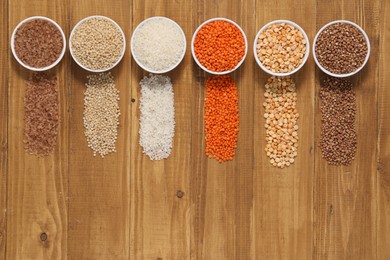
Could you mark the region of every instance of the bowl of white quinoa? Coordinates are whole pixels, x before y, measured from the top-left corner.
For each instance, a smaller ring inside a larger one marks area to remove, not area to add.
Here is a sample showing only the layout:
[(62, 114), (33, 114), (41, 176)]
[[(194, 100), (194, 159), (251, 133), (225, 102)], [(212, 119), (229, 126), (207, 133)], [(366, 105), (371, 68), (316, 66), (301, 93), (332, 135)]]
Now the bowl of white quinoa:
[(122, 59), (125, 53), (126, 43), (124, 32), (115, 21), (107, 17), (98, 15), (94, 15), (85, 18), (81, 20), (76, 24), (71, 32), (69, 40), (69, 47), (72, 58), (79, 66), (88, 71), (95, 72), (105, 72), (115, 67)]
[(183, 59), (186, 51), (186, 37), (181, 27), (174, 21), (166, 17), (158, 16), (145, 19), (137, 26), (132, 35), (130, 46), (132, 56), (137, 64), (143, 69), (151, 73), (158, 74), (162, 74), (171, 71), (179, 65)]

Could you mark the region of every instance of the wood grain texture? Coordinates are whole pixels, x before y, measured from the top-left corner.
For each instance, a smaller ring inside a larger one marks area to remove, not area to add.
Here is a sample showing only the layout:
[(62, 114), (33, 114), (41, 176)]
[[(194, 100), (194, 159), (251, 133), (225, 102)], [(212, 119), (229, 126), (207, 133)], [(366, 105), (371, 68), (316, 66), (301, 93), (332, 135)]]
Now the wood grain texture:
[[(376, 213), (377, 183), (376, 171), (377, 157), (376, 144), (372, 137), (377, 136), (377, 96), (379, 49), (379, 1), (328, 1), (317, 3), (317, 13), (321, 13), (321, 16), (317, 15), (317, 30), (330, 21), (337, 19), (344, 19), (354, 21), (362, 26), (369, 36), (371, 45), (371, 55), (368, 63), (361, 73), (352, 79), (356, 93), (357, 111), (356, 124), (358, 143), (356, 158), (350, 166), (344, 167), (329, 166), (326, 161), (322, 159), (319, 147), (316, 151), (315, 181), (314, 196), (314, 257), (318, 259), (376, 259), (376, 246), (377, 242), (376, 231)], [(319, 101), (316, 105), (316, 140), (319, 141), (320, 124)], [(316, 93), (318, 97), (320, 87), (319, 80), (321, 74), (317, 70)]]
[[(270, 76), (257, 69), (255, 85), (255, 107), (253, 112), (255, 116), (255, 126), (254, 133), (255, 137), (254, 148), (255, 159), (254, 178), (254, 223), (256, 256), (261, 256), (265, 259), (312, 259), (312, 243), (313, 231), (312, 222), (313, 216), (312, 207), (313, 200), (314, 142), (314, 62), (310, 58), (303, 69), (293, 77), (297, 87), (297, 108), (300, 114), (298, 125), (299, 144), (298, 155), (293, 165), (284, 169), (279, 169), (272, 166), (264, 151), (265, 144), (264, 111), (262, 105), (264, 101), (265, 82)], [(302, 26), (308, 36), (311, 43), (315, 32), (315, 24), (306, 22), (315, 19), (315, 2), (311, 0), (297, 2), (293, 1), (279, 1), (275, 3), (257, 0), (256, 5), (256, 27), (260, 28), (265, 24), (276, 19), (286, 19), (291, 20)]]
[(6, 229), (7, 211), (6, 207), (7, 201), (7, 162), (8, 140), (7, 130), (8, 114), (8, 71), (9, 52), (8, 29), (8, 2), (3, 0), (0, 4), (0, 12), (1, 16), (0, 21), (0, 32), (3, 32), (3, 37), (0, 38), (0, 54), (3, 58), (3, 61), (0, 65), (0, 137), (0, 259), (4, 259), (6, 251), (6, 240), (7, 236)]
[[(83, 124), (84, 94), (88, 73), (80, 68), (72, 59), (68, 65), (71, 67), (70, 80), (70, 133), (69, 140), (70, 144), (69, 155), (69, 244), (68, 259), (129, 259), (129, 226), (130, 222), (129, 205), (130, 184), (129, 180), (130, 168), (130, 120), (129, 106), (130, 88), (130, 62), (129, 55), (125, 55), (120, 64), (112, 70), (116, 86), (120, 93), (120, 113), (117, 146), (117, 152), (108, 155), (103, 159), (98, 156), (94, 157), (91, 149), (87, 147)], [(113, 18), (124, 30), (126, 39), (130, 38), (131, 18), (131, 5), (129, 1), (102, 1), (88, 0), (84, 1), (70, 0), (70, 29), (80, 20), (91, 15), (103, 15)]]
[(390, 79), (390, 68), (389, 64), (390, 56), (390, 17), (388, 13), (390, 9), (390, 1), (382, 1), (381, 6), (379, 44), (380, 55), (379, 60), (378, 109), (378, 140), (377, 144), (378, 148), (377, 185), (378, 192), (377, 205), (377, 260), (383, 260), (390, 259), (390, 173), (390, 92), (390, 88), (388, 87)]
[[(147, 155), (143, 154), (142, 149), (139, 144), (139, 107), (140, 89), (139, 82), (146, 74), (132, 59), (132, 70), (131, 87), (132, 97), (136, 100), (131, 106), (131, 119), (132, 123), (131, 134), (131, 230), (130, 259), (189, 259), (190, 255), (190, 183), (189, 183), (191, 156), (190, 144), (191, 140), (191, 104), (192, 74), (191, 54), (188, 47), (183, 63), (176, 68), (174, 72), (168, 74), (172, 80), (174, 92), (175, 116), (175, 126), (174, 147), (169, 158), (161, 161), (151, 161)], [(133, 24), (132, 31), (143, 20), (151, 16), (166, 16), (174, 20), (182, 27), (187, 39), (187, 46), (190, 46), (192, 27), (191, 1), (179, 1), (171, 0), (151, 1), (135, 0), (133, 4)], [(177, 195), (178, 191), (184, 192), (184, 196), (180, 199)]]
[[(390, 2), (377, 0), (331, 0), (327, 1), (307, 0), (300, 1), (286, 0), (267, 1), (263, 0), (202, 0), (117, 0), (2, 0), (0, 4), (0, 55), (3, 61), (0, 65), (0, 259), (127, 259), (182, 260), (247, 259), (336, 260), (343, 259), (390, 260), (390, 111), (389, 66)], [(271, 166), (265, 153), (265, 134), (263, 112), (264, 84), (269, 76), (260, 70), (253, 57), (253, 41), (258, 29), (273, 19), (290, 19), (303, 27), (312, 43), (317, 30), (331, 20), (348, 19), (361, 25), (369, 35), (371, 42), (371, 57), (365, 68), (353, 79), (357, 97), (358, 150), (355, 161), (348, 167), (329, 166), (322, 158), (319, 147), (320, 121), (319, 101), (320, 75), (311, 55), (303, 69), (293, 77), (297, 85), (299, 118), (299, 151), (295, 164), (282, 170)], [(25, 81), (30, 74), (13, 59), (9, 46), (9, 37), (17, 23), (28, 16), (37, 15), (49, 16), (60, 24), (68, 37), (73, 26), (82, 18), (97, 14), (105, 15), (114, 19), (125, 31), (127, 47), (123, 61), (112, 71), (120, 96), (120, 122), (117, 151), (103, 159), (94, 156), (87, 146), (83, 125), (84, 94), (87, 72), (78, 67), (67, 52), (61, 63), (52, 72), (58, 76), (61, 125), (57, 147), (53, 155), (42, 158), (26, 155), (23, 145), (23, 102)], [(227, 17), (237, 22), (245, 31), (249, 44), (248, 55), (241, 68), (232, 74), (239, 89), (240, 128), (237, 153), (233, 161), (221, 164), (206, 158), (203, 117), (206, 74), (192, 60), (190, 46), (193, 32), (203, 21), (214, 17)], [(156, 15), (168, 16), (182, 26), (187, 38), (187, 53), (181, 65), (169, 74), (174, 84), (176, 129), (172, 154), (166, 161), (150, 161), (139, 145), (139, 82), (146, 73), (132, 59), (129, 48), (130, 38), (135, 27), (144, 19)], [(40, 233), (47, 233), (47, 241), (40, 241)], [(178, 190), (185, 194), (181, 199), (177, 195)]]
[[(23, 140), (24, 126), (24, 104), (25, 82), (31, 73), (21, 67), (13, 57), (9, 64), (9, 99), (13, 102), (9, 102), (8, 125), (8, 165), (7, 230), (11, 235), (7, 236), (7, 259), (65, 259), (67, 251), (67, 207), (66, 203), (67, 191), (68, 156), (68, 117), (67, 80), (66, 73), (69, 68), (63, 63), (50, 72), (57, 76), (59, 91), (59, 112), (61, 120), (57, 145), (53, 154), (45, 157), (32, 156), (25, 153)], [(14, 28), (20, 21), (30, 16), (39, 14), (54, 19), (61, 27), (66, 28), (67, 2), (58, 0), (54, 1), (9, 1), (9, 20), (8, 35), (11, 35)], [(44, 242), (39, 237), (43, 232), (48, 236)]]

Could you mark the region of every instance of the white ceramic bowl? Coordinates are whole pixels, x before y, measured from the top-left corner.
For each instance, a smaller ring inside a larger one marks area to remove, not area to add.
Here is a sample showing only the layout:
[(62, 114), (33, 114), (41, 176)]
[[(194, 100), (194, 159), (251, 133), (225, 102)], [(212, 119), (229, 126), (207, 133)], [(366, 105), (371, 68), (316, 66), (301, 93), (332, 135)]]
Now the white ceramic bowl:
[[(42, 16), (33, 16), (28, 18), (27, 18), (20, 22), (15, 28), (12, 34), (11, 39), (11, 48), (13, 55), (20, 65), (21, 65), (27, 69), (34, 71), (45, 71), (50, 69), (57, 65), (61, 60), (63, 57), (65, 53), (66, 47), (66, 40), (65, 35), (62, 29), (56, 22), (49, 18)], [(48, 21), (57, 27), (60, 32), (62, 36), (63, 43), (63, 47), (61, 53), (56, 61), (50, 65), (46, 67), (38, 68), (32, 67), (22, 62), (17, 55), (15, 51), (14, 44), (14, 40), (16, 32), (23, 23), (33, 20), (37, 20), (35, 19), (39, 19)]]
[[(308, 37), (304, 30), (297, 24), (291, 21), (287, 20), (275, 20), (268, 23), (261, 28), (257, 34), (255, 38), (253, 47), (254, 55), (256, 61), (261, 68), (263, 70), (267, 73), (272, 75), (275, 76), (288, 76), (293, 74), (300, 70), (303, 67), (307, 60), (309, 55), (310, 49), (310, 45)], [(262, 32), (267, 29), (270, 25), (274, 24), (278, 24), (280, 23), (285, 23), (293, 26), (300, 31), (301, 31), (306, 42), (306, 51), (301, 64), (298, 67), (291, 71), (286, 73), (280, 73), (274, 72), (266, 68), (260, 60), (257, 55), (257, 51), (256, 48), (257, 42)]]
[[(195, 61), (198, 65), (200, 67), (205, 71), (211, 74), (217, 75), (221, 75), (228, 74), (234, 71), (239, 68), (244, 61), (246, 57), (248, 50), (248, 45), (247, 38), (243, 30), (238, 24), (231, 20), (226, 18), (218, 17), (219, 18), (214, 18), (207, 20), (200, 25), (196, 30), (193, 35), (192, 39), (191, 46), (192, 55)], [(245, 45), (245, 53), (240, 62), (231, 70), (230, 70), (219, 72), (212, 71), (203, 66), (196, 57), (194, 49), (194, 42), (197, 34), (202, 27), (207, 24), (214, 21), (225, 21), (230, 23), (237, 27), (240, 31), (241, 32), (244, 39)]]
[[(155, 17), (151, 17), (144, 20), (137, 26), (132, 35), (130, 46), (132, 56), (138, 65), (143, 69), (151, 73), (157, 74), (161, 74), (166, 73), (172, 70), (178, 66), (184, 58), (186, 50), (186, 38), (184, 32), (180, 26), (180, 25), (171, 19), (161, 16), (153, 16)], [(152, 20), (158, 20), (156, 19), (161, 19), (166, 20), (170, 22), (177, 27), (181, 34), (184, 45), (183, 51), (178, 61), (172, 66), (163, 70), (157, 71), (147, 67), (142, 62), (138, 60), (134, 50), (133, 41), (134, 43), (134, 38), (139, 29), (146, 23)]]
[[(315, 37), (313, 44), (313, 55), (315, 62), (320, 69), (325, 73), (331, 76), (336, 77), (348, 77), (353, 75), (359, 72), (366, 64), (369, 58), (370, 54), (370, 42), (368, 37), (365, 31), (358, 25), (357, 24), (350, 21), (344, 20), (337, 20), (329, 23), (322, 27), (318, 32)], [(317, 59), (315, 50), (317, 39), (323, 30), (325, 30), (327, 27), (337, 23), (343, 23), (350, 24), (354, 26), (361, 31), (366, 41), (368, 50), (367, 53), (366, 57), (361, 67), (360, 67), (356, 70), (353, 72), (345, 74), (336, 74), (329, 71), (322, 66)]]
[[(86, 17), (79, 21), (74, 27), (71, 32), (69, 39), (69, 47), (71, 55), (73, 59), (79, 66), (88, 71), (97, 73), (104, 72), (108, 71), (114, 68), (122, 59), (124, 55), (126, 47), (126, 44), (125, 35), (121, 27), (113, 20), (112, 19), (105, 16), (98, 15), (94, 15), (92, 16)], [(76, 29), (84, 22), (88, 20), (93, 18), (100, 18), (105, 19), (113, 23), (119, 30), (122, 36), (123, 40), (123, 49), (120, 56), (116, 62), (111, 66), (107, 68), (98, 70), (89, 68), (81, 64), (74, 56), (72, 46), (72, 38), (74, 34)]]

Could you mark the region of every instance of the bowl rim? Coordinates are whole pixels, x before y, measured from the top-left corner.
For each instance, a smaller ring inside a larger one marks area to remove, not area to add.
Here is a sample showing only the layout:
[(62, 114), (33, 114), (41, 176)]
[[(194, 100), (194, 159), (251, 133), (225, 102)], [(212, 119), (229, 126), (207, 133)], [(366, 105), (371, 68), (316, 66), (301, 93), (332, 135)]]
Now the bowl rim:
[[(93, 16), (88, 16), (80, 20), (73, 28), (70, 34), (69, 39), (69, 50), (73, 60), (82, 68), (88, 71), (98, 73), (105, 72), (110, 70), (117, 66), (123, 58), (125, 53), (126, 47), (126, 40), (124, 32), (120, 26), (112, 19), (106, 16), (100, 15), (91, 15)], [(122, 52), (117, 61), (111, 66), (107, 68), (101, 69), (92, 69), (87, 67), (80, 63), (74, 55), (73, 52), (72, 43), (71, 41), (76, 29), (83, 23), (88, 20), (92, 19), (93, 18), (100, 18), (105, 19), (113, 23), (119, 30), (122, 36), (123, 40), (123, 47)]]
[[(167, 17), (163, 16), (153, 16), (148, 18), (147, 18), (140, 22), (135, 29), (132, 34), (132, 36), (130, 42), (130, 47), (131, 55), (137, 64), (139, 66), (144, 70), (151, 73), (156, 74), (163, 74), (171, 71), (177, 67), (182, 61), (184, 58), (186, 51), (187, 46), (185, 33), (184, 32), (180, 25), (175, 21)], [(170, 22), (176, 26), (180, 32), (182, 36), (184, 47), (180, 57), (176, 63), (173, 66), (163, 70), (158, 71), (147, 67), (139, 61), (135, 54), (133, 43), (134, 43), (134, 39), (136, 34), (144, 24), (152, 20), (158, 20), (156, 19), (161, 19), (166, 20)]]
[[(216, 17), (214, 18), (208, 19), (198, 26), (193, 35), (191, 43), (191, 49), (192, 55), (195, 61), (200, 68), (209, 73), (215, 75), (225, 75), (233, 72), (239, 68), (242, 64), (246, 58), (248, 51), (248, 43), (246, 35), (244, 31), (237, 23), (230, 19), (222, 17)], [(202, 27), (207, 24), (214, 21), (225, 21), (230, 23), (237, 27), (239, 29), (243, 36), (245, 44), (245, 51), (244, 55), (237, 65), (233, 68), (233, 69), (220, 72), (211, 71), (202, 65), (197, 58), (195, 54), (194, 47), (194, 42), (197, 34)]]
[[(11, 50), (14, 57), (18, 62), (21, 65), (25, 68), (32, 71), (46, 71), (56, 66), (62, 59), (64, 55), (65, 54), (67, 41), (63, 30), (55, 21), (47, 17), (43, 16), (32, 16), (26, 18), (18, 23), (19, 24), (15, 27), (11, 36)], [(14, 43), (15, 39), (15, 35), (20, 26), (29, 21), (35, 20), (39, 20), (38, 19), (44, 20), (49, 22), (53, 24), (60, 32), (62, 37), (63, 43), (63, 47), (61, 52), (59, 56), (56, 61), (49, 65), (49, 66), (38, 68), (33, 67), (26, 64), (20, 60), (16, 53)]]
[[(254, 56), (255, 60), (262, 70), (271, 75), (279, 77), (282, 77), (291, 75), (297, 72), (304, 66), (308, 59), (310, 52), (310, 42), (308, 37), (306, 33), (301, 26), (300, 26), (296, 23), (290, 20), (273, 20), (264, 25), (258, 32), (255, 37), (253, 46)], [(301, 64), (293, 70), (289, 72), (283, 73), (274, 72), (266, 68), (262, 63), (258, 57), (256, 48), (257, 42), (262, 32), (266, 29), (271, 25), (275, 24), (279, 24), (280, 23), (285, 23), (293, 26), (297, 29), (302, 32), (303, 36), (306, 41), (306, 51)]]
[[(345, 20), (334, 20), (324, 25), (317, 33), (314, 39), (312, 49), (313, 47), (313, 57), (315, 62), (320, 69), (325, 73), (331, 76), (340, 78), (353, 76), (361, 70), (363, 69), (363, 68), (366, 64), (367, 63), (370, 56), (370, 41), (368, 36), (366, 32), (357, 24), (351, 21)], [(322, 66), (317, 59), (315, 50), (317, 39), (322, 32), (328, 27), (337, 23), (344, 23), (349, 24), (354, 26), (359, 30), (361, 31), (366, 41), (367, 47), (367, 54), (363, 63), (358, 69), (353, 72), (349, 73), (341, 74), (336, 74), (329, 71)]]

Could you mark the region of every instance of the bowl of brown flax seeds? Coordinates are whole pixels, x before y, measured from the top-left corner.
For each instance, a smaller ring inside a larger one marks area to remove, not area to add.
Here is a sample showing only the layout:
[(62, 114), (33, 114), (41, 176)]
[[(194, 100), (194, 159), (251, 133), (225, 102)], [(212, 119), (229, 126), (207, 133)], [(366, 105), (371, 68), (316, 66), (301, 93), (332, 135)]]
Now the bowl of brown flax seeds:
[(368, 60), (370, 55), (370, 41), (365, 31), (358, 24), (345, 20), (337, 20), (329, 23), (322, 27), (318, 32), (315, 37), (313, 45), (313, 55), (316, 65), (325, 73), (334, 77), (349, 77), (359, 72), (364, 67)]
[(13, 55), (20, 65), (32, 71), (45, 71), (51, 69), (59, 63), (63, 57), (66, 49), (66, 40), (65, 35), (61, 27), (54, 21), (49, 18), (42, 16), (32, 16), (21, 21), (15, 28), (11, 37), (11, 50)]

